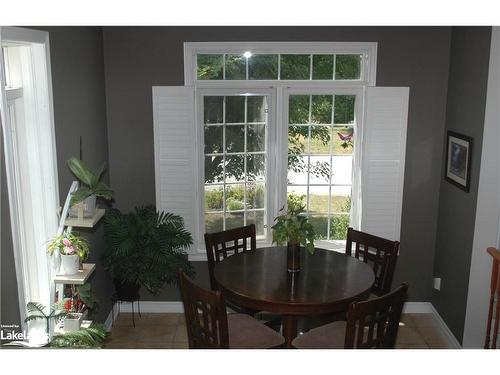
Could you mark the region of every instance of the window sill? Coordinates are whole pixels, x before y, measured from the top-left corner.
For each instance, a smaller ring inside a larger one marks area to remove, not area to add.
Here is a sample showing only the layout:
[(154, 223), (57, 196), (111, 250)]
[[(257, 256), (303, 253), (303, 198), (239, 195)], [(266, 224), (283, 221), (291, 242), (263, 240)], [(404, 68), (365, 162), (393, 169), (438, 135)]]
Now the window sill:
[[(315, 245), (319, 248), (335, 251), (343, 253), (345, 252), (346, 240), (335, 240), (333, 241), (317, 241)], [(188, 254), (188, 260), (194, 262), (202, 262), (207, 261), (206, 249), (201, 249), (197, 252)], [(257, 241), (257, 248), (268, 247), (273, 245), (267, 242), (261, 242)]]

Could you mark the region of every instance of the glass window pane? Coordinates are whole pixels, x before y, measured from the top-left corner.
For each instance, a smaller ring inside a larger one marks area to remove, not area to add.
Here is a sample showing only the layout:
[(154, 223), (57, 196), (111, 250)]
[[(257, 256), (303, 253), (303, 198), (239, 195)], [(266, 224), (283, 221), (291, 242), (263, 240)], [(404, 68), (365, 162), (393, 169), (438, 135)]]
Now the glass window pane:
[(351, 208), (351, 186), (333, 186), (331, 196), (332, 194), (331, 201), (331, 213), (349, 213)]
[(308, 213), (328, 213), (329, 206), (329, 202), (330, 186), (309, 186), (309, 204)]
[(219, 80), (223, 79), (223, 54), (197, 54), (197, 75), (198, 79), (203, 80)]
[(310, 154), (317, 154), (330, 155), (330, 147), (331, 131), (331, 127), (327, 126), (311, 126), (310, 145)]
[(288, 153), (291, 155), (297, 155), (302, 154), (308, 152), (308, 142), (307, 142), (309, 135), (308, 136), (309, 130), (309, 126), (289, 126), (288, 131)]
[(288, 174), (287, 179), (289, 184), (307, 184), (307, 179), (308, 157), (306, 156), (288, 156)]
[(309, 179), (309, 184), (330, 184), (330, 176), (331, 172), (330, 163), (330, 156), (310, 156)]
[(275, 54), (271, 55), (253, 55), (248, 59), (248, 63), (249, 79), (260, 80), (276, 80), (278, 77), (278, 55)]
[(245, 123), (245, 96), (226, 96), (226, 114), (225, 123)]
[(350, 95), (335, 95), (334, 124), (353, 124), (354, 122), (355, 96)]
[(354, 138), (353, 134), (355, 129), (348, 127), (333, 127), (333, 153), (337, 155), (352, 154), (354, 145)]
[(263, 211), (251, 211), (247, 212), (247, 221), (246, 225), (253, 224), (255, 224), (256, 228), (256, 235), (259, 236), (263, 236), (265, 233), (265, 227), (264, 229), (265, 221), (265, 212)]
[(333, 156), (333, 165), (332, 184), (341, 185), (350, 185), (352, 182), (352, 156)]
[(280, 68), (280, 79), (283, 80), (289, 79), (290, 80), (306, 80), (310, 79), (310, 55), (302, 55), (294, 54), (292, 55), (281, 55)]
[(252, 122), (266, 122), (266, 101), (264, 96), (247, 96), (247, 122), (251, 123)]
[(229, 153), (244, 152), (245, 127), (245, 125), (225, 125), (226, 137), (226, 152)]
[(205, 185), (205, 210), (210, 211), (217, 210), (215, 211), (223, 210), (223, 185)]
[(328, 227), (328, 216), (326, 215), (309, 215), (308, 217), (309, 221), (313, 227), (316, 234), (316, 239), (319, 240), (325, 240), (327, 239)]
[(247, 179), (250, 181), (259, 181), (264, 179), (265, 175), (265, 167), (266, 169), (265, 160), (265, 155), (261, 154), (252, 154), (247, 156)]
[(265, 207), (265, 187), (264, 183), (247, 183), (247, 209), (257, 209)]
[(244, 184), (231, 184), (226, 186), (226, 211), (244, 210)]
[(362, 55), (336, 55), (335, 78), (337, 80), (356, 80), (360, 79), (361, 61)]
[(226, 230), (244, 226), (244, 213), (242, 212), (239, 212), (235, 213), (225, 213)]
[(205, 231), (208, 233), (213, 233), (223, 231), (223, 213), (205, 213)]
[(289, 99), (289, 124), (309, 124), (309, 113), (310, 95), (291, 95)]
[(233, 182), (244, 181), (245, 176), (244, 159), (244, 155), (226, 155), (226, 182)]
[(211, 126), (205, 126), (204, 136), (205, 152), (206, 154), (211, 153), (223, 153), (223, 126), (219, 125)]
[(226, 64), (225, 69), (225, 80), (246, 80), (246, 58), (241, 55), (227, 54), (225, 64)]
[(313, 65), (312, 80), (333, 80), (333, 61), (334, 59), (333, 55), (313, 55)]
[(349, 226), (349, 215), (334, 215), (331, 217), (330, 228), (330, 239), (335, 240), (345, 240), (347, 236), (347, 230)]
[(265, 125), (247, 125), (247, 151), (252, 152), (265, 151), (266, 144), (266, 140), (265, 138), (266, 134), (266, 130)]
[(223, 182), (224, 173), (223, 162), (223, 156), (205, 156), (205, 183), (214, 183)]
[(204, 120), (205, 124), (219, 123), (219, 124), (223, 123), (223, 102), (224, 96), (204, 96)]
[(306, 207), (307, 202), (306, 201), (307, 190), (307, 186), (288, 186), (287, 189), (287, 201), (289, 205), (291, 201), (292, 202), (298, 204), (302, 206)]
[(332, 124), (332, 109), (333, 95), (312, 95), (311, 121), (312, 123), (321, 124)]

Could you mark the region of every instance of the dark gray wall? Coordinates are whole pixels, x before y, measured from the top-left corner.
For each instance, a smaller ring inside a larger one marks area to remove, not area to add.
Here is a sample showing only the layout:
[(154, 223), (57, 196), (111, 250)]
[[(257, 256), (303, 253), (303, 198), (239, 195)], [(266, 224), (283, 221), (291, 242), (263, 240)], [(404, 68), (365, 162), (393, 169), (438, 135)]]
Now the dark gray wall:
[[(60, 201), (62, 206), (73, 178), (66, 164), (66, 160), (73, 156), (79, 157), (79, 137), (82, 136), (83, 158), (91, 168), (96, 168), (103, 162), (108, 162), (108, 151), (104, 88), (104, 76), (102, 38), (102, 29), (86, 27), (46, 27), (38, 28), (49, 32), (50, 44), (57, 155)], [(97, 227), (84, 232), (91, 243), (91, 252), (88, 261), (97, 264), (95, 273), (91, 280), (93, 289), (100, 303), (96, 320), (103, 322), (111, 309), (110, 298), (113, 288), (102, 266), (100, 259), (103, 249), (103, 230), (101, 222)], [(5, 309), (5, 317), (19, 316), (16, 291), (16, 282), (12, 252), (8, 245), (7, 226), (9, 222), (4, 222), (4, 216), (8, 217), (4, 203), (4, 190), (2, 186), (2, 323)], [(4, 181), (2, 168), (2, 185)]]
[[(439, 215), (436, 243), (435, 275), (442, 278), (441, 292), (433, 292), (432, 302), (449, 327), (461, 343), (462, 340), (466, 309), (469, 276), (474, 228), (483, 132), (489, 62), (491, 27), (454, 27), (452, 31), (450, 59), (450, 68), (446, 117), (446, 130), (450, 130), (473, 137), (470, 192), (466, 193), (443, 179), (440, 188)], [(444, 170), (446, 150), (443, 150), (443, 172)]]
[[(74, 179), (65, 162), (72, 156), (79, 157), (79, 137), (82, 137), (83, 160), (94, 170), (105, 161), (109, 167), (104, 84), (102, 27), (48, 27), (43, 29), (49, 32), (50, 39), (52, 79), (58, 166), (60, 199), (63, 204), (71, 183)], [(96, 269), (91, 281), (93, 290), (99, 301), (99, 308), (96, 320), (104, 322), (111, 309), (110, 299), (113, 289), (111, 282), (104, 270), (100, 259), (104, 248), (103, 233), (102, 220), (95, 228), (83, 230), (74, 228), (86, 235), (92, 245), (88, 262), (96, 263)]]
[(1, 292), (0, 325), (16, 325), (21, 326), (18, 300), (17, 285), (15, 270), (15, 263), (13, 249), (10, 219), (10, 214), (7, 187), (5, 161), (3, 149), (3, 133), (0, 125), (0, 157), (1, 161), (0, 188), (0, 209), (1, 213), (0, 222), (0, 238), (1, 254), (0, 263), (1, 263), (0, 276)]
[[(155, 203), (153, 134), (151, 88), (155, 85), (183, 85), (183, 42), (190, 41), (341, 41), (378, 42), (377, 86), (410, 86), (410, 96), (408, 134), (401, 241), (401, 252), (394, 283), (410, 282), (410, 300), (415, 301), (426, 301), (430, 299), (439, 192), (441, 169), (449, 61), (450, 27), (104, 27), (104, 52), (111, 183), (115, 190), (116, 207), (129, 212), (134, 206)], [(176, 292), (169, 288), (158, 299), (178, 299)], [(197, 268), (205, 272), (206, 268), (201, 262)]]

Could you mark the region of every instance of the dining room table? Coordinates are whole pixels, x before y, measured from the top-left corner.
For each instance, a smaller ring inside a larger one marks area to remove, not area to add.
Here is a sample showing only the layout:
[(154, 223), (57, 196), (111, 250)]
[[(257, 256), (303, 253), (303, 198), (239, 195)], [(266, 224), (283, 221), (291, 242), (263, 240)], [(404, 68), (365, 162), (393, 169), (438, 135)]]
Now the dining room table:
[(297, 335), (297, 321), (300, 316), (314, 316), (346, 312), (350, 303), (367, 299), (375, 279), (373, 269), (366, 263), (336, 251), (316, 248), (313, 254), (302, 248), (300, 256), (300, 271), (290, 272), (287, 268), (287, 247), (273, 246), (244, 252), (230, 256), (215, 265), (214, 275), (223, 296), (233, 303), (253, 310), (270, 312), (282, 317), (282, 330), (286, 348), (292, 348), (292, 341)]

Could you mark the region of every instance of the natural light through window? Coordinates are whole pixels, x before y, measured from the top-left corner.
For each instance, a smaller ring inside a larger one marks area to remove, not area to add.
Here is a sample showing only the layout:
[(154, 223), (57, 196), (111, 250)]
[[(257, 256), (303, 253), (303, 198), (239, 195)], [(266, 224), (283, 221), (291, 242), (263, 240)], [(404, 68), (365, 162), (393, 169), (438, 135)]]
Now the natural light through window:
[(254, 223), (256, 227), (257, 236), (263, 238), (266, 234), (266, 164), (267, 110), (266, 97), (255, 95), (233, 96), (207, 96), (203, 97), (204, 109), (204, 154), (205, 186), (204, 190), (205, 202), (205, 230), (209, 233), (221, 231)]

